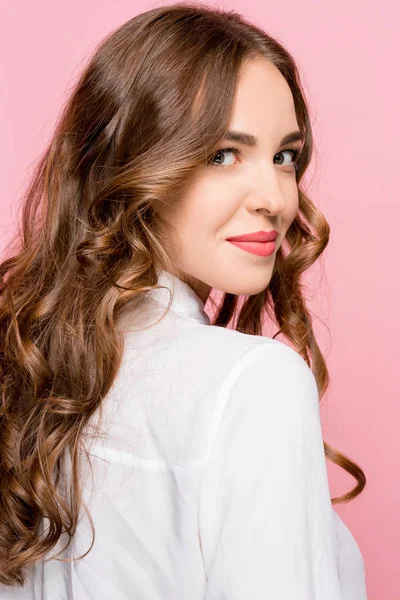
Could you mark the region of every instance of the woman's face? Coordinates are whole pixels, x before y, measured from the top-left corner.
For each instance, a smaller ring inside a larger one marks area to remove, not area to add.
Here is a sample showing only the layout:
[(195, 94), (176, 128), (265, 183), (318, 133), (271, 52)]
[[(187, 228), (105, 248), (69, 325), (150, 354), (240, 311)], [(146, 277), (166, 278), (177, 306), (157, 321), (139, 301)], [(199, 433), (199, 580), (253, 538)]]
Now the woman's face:
[[(236, 147), (237, 153), (231, 151), (219, 152), (212, 159), (213, 164), (201, 168), (190, 183), (184, 194), (173, 207), (163, 207), (162, 217), (176, 230), (181, 248), (177, 261), (180, 277), (189, 284), (204, 302), (212, 288), (238, 295), (253, 295), (266, 288), (272, 275), (276, 253), (297, 213), (298, 207), (298, 192), (294, 164), (294, 154), (284, 148), (292, 147), (301, 150), (302, 141), (281, 145), (281, 140), (288, 134), (298, 130), (293, 98), (288, 84), (277, 68), (266, 60), (257, 58), (250, 61), (242, 67), (229, 130), (250, 134), (256, 138), (256, 144), (252, 146), (222, 139), (220, 149)], [(274, 230), (278, 232), (273, 253), (267, 256), (261, 256), (250, 253), (230, 243), (226, 238), (261, 230), (268, 232)]]

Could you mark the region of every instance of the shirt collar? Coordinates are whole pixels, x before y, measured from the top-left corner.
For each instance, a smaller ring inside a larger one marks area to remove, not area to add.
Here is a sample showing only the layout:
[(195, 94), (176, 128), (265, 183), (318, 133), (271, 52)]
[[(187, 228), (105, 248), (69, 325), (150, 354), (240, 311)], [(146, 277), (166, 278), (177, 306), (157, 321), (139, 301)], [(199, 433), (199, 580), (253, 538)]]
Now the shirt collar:
[(210, 319), (205, 311), (203, 302), (191, 287), (180, 279), (171, 273), (161, 269), (157, 269), (158, 279), (158, 285), (164, 286), (169, 289), (162, 288), (150, 290), (148, 293), (152, 298), (167, 307), (170, 299), (170, 294), (168, 290), (171, 290), (173, 296), (170, 310), (182, 316), (192, 318), (200, 323), (210, 325)]

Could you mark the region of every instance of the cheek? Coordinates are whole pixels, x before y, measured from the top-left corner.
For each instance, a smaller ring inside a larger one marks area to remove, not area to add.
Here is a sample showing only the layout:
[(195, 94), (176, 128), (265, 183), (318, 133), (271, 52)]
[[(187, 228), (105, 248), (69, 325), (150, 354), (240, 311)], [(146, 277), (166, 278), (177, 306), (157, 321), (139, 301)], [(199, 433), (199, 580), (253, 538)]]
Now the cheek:
[(298, 214), (299, 204), (298, 198), (297, 196), (293, 202), (291, 202), (289, 210), (289, 217), (291, 223), (294, 219), (295, 219), (297, 214)]
[(295, 180), (287, 191), (286, 196), (287, 200), (286, 205), (284, 212), (283, 219), (284, 220), (290, 223), (294, 220), (298, 212), (299, 204), (299, 194), (297, 184)]
[(196, 231), (200, 234), (215, 233), (225, 222), (231, 218), (237, 208), (237, 193), (233, 194), (226, 182), (203, 182), (194, 187), (178, 202), (175, 217), (175, 222), (181, 231), (185, 231), (186, 235), (191, 235)]

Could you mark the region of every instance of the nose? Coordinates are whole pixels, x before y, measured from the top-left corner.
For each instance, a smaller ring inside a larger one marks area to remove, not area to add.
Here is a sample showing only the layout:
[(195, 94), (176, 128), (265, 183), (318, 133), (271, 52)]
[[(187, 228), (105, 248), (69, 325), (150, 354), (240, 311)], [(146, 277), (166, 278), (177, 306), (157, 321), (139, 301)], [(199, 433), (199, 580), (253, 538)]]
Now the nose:
[(248, 196), (247, 206), (248, 210), (267, 210), (269, 214), (278, 214), (284, 212), (287, 202), (286, 191), (274, 166), (265, 166), (263, 165), (258, 167), (257, 171), (254, 176), (252, 189)]

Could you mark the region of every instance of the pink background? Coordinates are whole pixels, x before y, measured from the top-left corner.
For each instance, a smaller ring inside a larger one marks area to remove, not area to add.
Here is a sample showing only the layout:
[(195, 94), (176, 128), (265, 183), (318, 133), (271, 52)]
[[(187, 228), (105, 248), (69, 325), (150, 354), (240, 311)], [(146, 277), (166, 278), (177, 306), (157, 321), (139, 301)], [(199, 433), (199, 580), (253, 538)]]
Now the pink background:
[[(310, 106), (317, 150), (308, 176), (310, 193), (331, 224), (331, 241), (324, 255), (325, 275), (318, 265), (307, 276), (318, 338), (328, 364), (332, 380), (322, 406), (324, 438), (361, 465), (367, 474), (368, 484), (362, 496), (347, 505), (335, 505), (335, 509), (350, 528), (364, 556), (369, 600), (400, 600), (400, 582), (399, 453), (399, 336), (400, 276), (398, 250), (400, 208), (399, 187), (399, 103), (398, 83), (400, 46), (398, 34), (399, 14), (395, 1), (384, 0), (367, 6), (362, 0), (326, 2), (310, 0), (265, 3), (260, 0), (213, 3), (236, 9), (283, 42), (297, 60)], [(3, 144), (0, 171), (2, 195), (0, 245), (2, 252), (15, 226), (20, 195), (34, 161), (50, 136), (56, 118), (71, 85), (96, 43), (109, 31), (140, 12), (164, 3), (88, 0), (57, 2), (46, 0), (9, 2), (0, 41), (3, 64), (1, 86)], [(342, 494), (353, 486), (353, 479), (327, 461), (332, 495)]]

